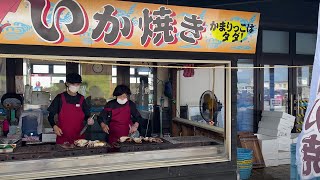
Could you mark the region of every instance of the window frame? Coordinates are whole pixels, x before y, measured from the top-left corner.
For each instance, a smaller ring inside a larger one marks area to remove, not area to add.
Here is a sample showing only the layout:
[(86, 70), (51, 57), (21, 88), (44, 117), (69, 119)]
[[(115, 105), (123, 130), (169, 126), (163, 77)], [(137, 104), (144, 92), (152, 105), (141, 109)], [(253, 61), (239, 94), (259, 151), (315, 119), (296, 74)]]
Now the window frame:
[[(117, 153), (92, 156), (69, 157), (63, 158), (47, 159), (10, 162), (5, 162), (1, 163), (3, 170), (8, 178), (47, 178), (82, 175), (101, 173), (116, 172), (152, 168), (158, 168), (189, 165), (193, 165), (222, 162), (230, 162), (232, 157), (231, 144), (231, 123), (232, 125), (231, 115), (231, 60), (202, 60), (170, 59), (159, 59), (107, 58), (101, 57), (97, 58), (89, 57), (66, 56), (65, 58), (69, 60), (91, 60), (112, 62), (116, 61), (143, 62), (185, 63), (185, 62), (197, 64), (197, 63), (206, 64), (225, 64), (227, 68), (226, 71), (226, 91), (225, 104), (226, 102), (225, 115), (226, 122), (225, 125), (225, 141), (224, 145), (183, 148), (183, 149), (146, 151), (131, 153)], [(40, 55), (32, 55), (29, 59), (44, 58)], [(52, 58), (62, 59), (58, 56), (52, 56)], [(39, 166), (39, 162), (47, 165), (45, 166)], [(29, 55), (22, 55), (28, 59)], [(177, 88), (179, 81), (177, 78)], [(40, 173), (31, 173), (36, 171)], [(130, 156), (122, 156), (125, 154)], [(86, 163), (86, 167), (82, 165)]]

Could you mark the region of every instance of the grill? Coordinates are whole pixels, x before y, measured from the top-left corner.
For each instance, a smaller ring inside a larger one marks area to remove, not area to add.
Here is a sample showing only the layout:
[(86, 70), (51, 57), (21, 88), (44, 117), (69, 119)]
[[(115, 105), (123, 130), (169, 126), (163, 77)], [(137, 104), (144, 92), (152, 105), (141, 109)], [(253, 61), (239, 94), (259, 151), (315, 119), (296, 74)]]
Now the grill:
[(154, 150), (162, 150), (167, 149), (182, 148), (198, 146), (219, 145), (221, 144), (211, 138), (200, 136), (182, 136), (180, 137), (166, 137), (162, 139), (165, 142), (161, 143), (156, 143), (152, 142), (152, 143), (148, 142), (144, 142), (140, 144), (137, 144), (133, 142), (127, 142), (121, 143), (121, 147), (117, 151), (124, 152), (147, 151)]
[(133, 152), (142, 151), (161, 150), (178, 148), (182, 148), (198, 146), (220, 145), (220, 143), (210, 138), (205, 137), (201, 136), (184, 136), (180, 137), (167, 137), (163, 139), (163, 143), (148, 142), (144, 142), (140, 144), (137, 144), (133, 142), (128, 142), (120, 143), (120, 146), (117, 148), (112, 148), (108, 145), (107, 147), (85, 148), (76, 147), (72, 149), (65, 149), (58, 145), (47, 144), (35, 145), (24, 146), (16, 148), (13, 153), (4, 154), (0, 154), (0, 161), (4, 162), (13, 161), (29, 160), (42, 159), (59, 158), (68, 157), (85, 156), (103, 154), (115, 152)]
[(13, 153), (4, 154), (0, 154), (0, 161), (12, 161), (19, 160), (19, 161), (23, 160), (40, 159), (44, 159), (68, 157), (94, 155), (107, 153), (110, 146), (108, 147), (86, 148), (81, 148), (77, 147), (70, 149), (65, 149), (61, 147), (58, 145), (53, 145), (48, 144), (44, 145), (39, 145), (29, 146), (17, 147), (14, 151)]

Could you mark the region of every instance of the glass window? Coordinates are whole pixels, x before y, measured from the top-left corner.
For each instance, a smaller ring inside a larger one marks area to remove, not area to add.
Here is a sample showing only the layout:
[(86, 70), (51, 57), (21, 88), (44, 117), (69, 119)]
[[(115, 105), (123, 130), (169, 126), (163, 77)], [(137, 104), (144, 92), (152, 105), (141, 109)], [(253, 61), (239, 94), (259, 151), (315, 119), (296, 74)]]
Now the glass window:
[(264, 74), (264, 110), (269, 111), (277, 111), (288, 112), (288, 68), (287, 66), (279, 65), (265, 65)]
[(117, 83), (117, 77), (112, 77), (112, 83), (115, 84)]
[(114, 66), (112, 66), (112, 76), (117, 76), (117, 68)]
[(54, 65), (53, 68), (53, 73), (56, 74), (66, 74), (66, 66), (64, 65)]
[(52, 83), (65, 83), (66, 81), (66, 77), (64, 76), (52, 76)]
[[(136, 103), (138, 109), (141, 110), (148, 110), (152, 109), (153, 103), (153, 78), (152, 69), (147, 67), (138, 67), (132, 68), (131, 66), (130, 71), (130, 88), (132, 93), (131, 97), (130, 97), (132, 101)], [(134, 74), (133, 76), (131, 72), (136, 72), (137, 70), (138, 74)]]
[(274, 31), (264, 30), (262, 33), (262, 48), (264, 53), (285, 53), (285, 54), (289, 53), (289, 32), (278, 31)]
[(237, 74), (238, 81), (237, 86), (238, 90), (237, 95), (237, 127), (238, 131), (244, 131), (253, 132), (254, 130), (253, 121), (254, 123), (254, 94), (253, 90), (254, 88), (254, 69), (240, 68), (243, 67), (253, 67), (253, 61), (251, 60), (242, 59), (238, 60), (238, 67), (241, 69), (238, 69)]
[[(54, 100), (52, 99), (58, 94), (62, 92), (65, 91), (65, 87), (66, 71), (66, 65), (61, 63), (62, 64), (55, 64), (55, 62), (45, 61), (41, 61), (28, 59), (24, 59), (23, 66), (24, 85), (30, 85), (31, 87), (31, 91), (42, 91), (43, 93), (47, 93), (50, 94), (50, 100)], [(30, 92), (31, 94), (25, 95), (26, 99), (24, 104), (33, 104), (31, 97), (31, 96), (32, 92)], [(37, 63), (41, 63), (42, 64), (37, 64)]]
[(49, 72), (49, 65), (33, 65), (33, 73), (44, 73), (48, 74)]
[(293, 129), (293, 131), (298, 133), (301, 132), (303, 124), (300, 122), (303, 122), (305, 117), (310, 95), (310, 87), (311, 83), (312, 71), (313, 67), (311, 66), (304, 66), (296, 69), (297, 81), (297, 87), (296, 91), (297, 93), (294, 105), (295, 105), (294, 109), (296, 113), (296, 120), (295, 125)]
[(135, 75), (135, 68), (130, 68), (130, 75)]
[(137, 83), (137, 79), (134, 77), (130, 77), (130, 83), (132, 84), (133, 82), (133, 84)]
[(305, 33), (296, 33), (296, 54), (314, 55), (315, 53), (316, 46), (317, 34)]
[(108, 100), (113, 98), (112, 94), (115, 87), (117, 83), (116, 77), (117, 73), (117, 68), (112, 66), (102, 65), (101, 70), (97, 71), (95, 71), (92, 64), (83, 64), (80, 66), (82, 66), (81, 70), (82, 70), (81, 74), (83, 81), (82, 86), (83, 84), (83, 91), (85, 92), (81, 93), (86, 97), (87, 97), (91, 104), (94, 104), (98, 106), (100, 105), (104, 106), (104, 105)]
[(148, 75), (148, 72), (138, 72), (139, 75)]

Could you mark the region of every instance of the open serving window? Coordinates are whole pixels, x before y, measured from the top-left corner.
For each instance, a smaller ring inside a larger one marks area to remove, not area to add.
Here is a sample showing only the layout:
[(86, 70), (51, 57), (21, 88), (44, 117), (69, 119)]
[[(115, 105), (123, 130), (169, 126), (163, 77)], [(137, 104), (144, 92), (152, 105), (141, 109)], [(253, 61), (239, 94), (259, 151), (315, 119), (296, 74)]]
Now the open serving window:
[[(114, 98), (111, 94), (114, 88), (124, 79), (129, 79), (132, 93), (130, 99), (136, 103), (138, 110), (145, 121), (140, 126), (139, 130), (142, 137), (142, 143), (130, 142), (119, 142), (115, 145), (107, 143), (105, 147), (77, 147), (65, 149), (55, 144), (52, 139), (48, 141), (50, 127), (47, 121), (45, 111), (46, 106), (42, 105), (37, 109), (34, 103), (31, 109), (26, 103), (21, 110), (21, 114), (35, 110), (43, 112), (41, 121), (37, 124), (42, 127), (39, 143), (17, 143), (17, 147), (12, 152), (0, 154), (1, 176), (11, 178), (25, 178), (29, 179), (80, 175), (152, 168), (231, 161), (231, 73), (229, 61), (213, 60), (196, 60), (154, 59), (128, 59), (72, 57), (63, 57), (67, 63), (76, 60), (80, 60), (81, 74), (84, 79), (80, 93), (83, 93), (91, 109), (91, 113), (98, 116), (106, 102)], [(86, 133), (86, 141), (98, 140), (107, 142), (108, 137), (104, 135), (99, 124), (95, 123)], [(41, 60), (47, 59), (40, 64), (57, 64), (57, 60), (61, 63), (61, 57), (53, 57), (31, 56), (26, 58)], [(154, 142), (144, 141), (145, 137), (159, 138), (162, 142)], [(48, 100), (55, 92), (47, 92), (43, 90), (31, 92), (49, 93)], [(97, 64), (101, 65), (103, 69), (91, 67)], [(48, 137), (44, 142), (43, 137)], [(126, 74), (123, 68), (128, 70)], [(19, 124), (29, 124), (25, 122)]]

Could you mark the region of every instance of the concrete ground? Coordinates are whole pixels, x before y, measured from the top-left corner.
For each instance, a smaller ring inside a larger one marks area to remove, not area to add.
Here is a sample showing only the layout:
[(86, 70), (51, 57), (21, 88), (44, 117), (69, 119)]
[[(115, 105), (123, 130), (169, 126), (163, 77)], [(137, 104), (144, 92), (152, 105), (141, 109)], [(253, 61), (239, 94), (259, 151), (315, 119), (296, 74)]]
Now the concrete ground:
[(258, 169), (254, 169), (252, 170), (252, 174), (250, 180), (289, 180), (290, 178), (290, 165), (282, 165), (280, 166), (274, 167), (270, 167)]

